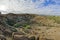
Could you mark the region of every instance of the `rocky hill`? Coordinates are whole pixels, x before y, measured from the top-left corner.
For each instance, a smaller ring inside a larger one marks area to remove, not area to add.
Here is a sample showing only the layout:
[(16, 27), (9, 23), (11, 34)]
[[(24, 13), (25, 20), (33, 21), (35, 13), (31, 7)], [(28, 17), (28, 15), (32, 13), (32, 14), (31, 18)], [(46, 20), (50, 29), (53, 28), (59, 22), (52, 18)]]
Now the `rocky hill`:
[[(59, 34), (58, 33), (59, 33), (59, 30), (58, 29), (60, 28), (60, 16), (43, 16), (43, 15), (35, 15), (35, 14), (13, 14), (13, 13), (9, 13), (9, 14), (0, 14), (0, 35), (1, 37), (0, 38), (2, 40), (3, 39), (3, 40), (59, 40), (58, 36), (59, 37)], [(57, 34), (55, 35), (55, 33)], [(55, 29), (57, 29), (55, 30)], [(55, 32), (56, 31), (56, 32)], [(56, 38), (55, 38), (56, 37)]]

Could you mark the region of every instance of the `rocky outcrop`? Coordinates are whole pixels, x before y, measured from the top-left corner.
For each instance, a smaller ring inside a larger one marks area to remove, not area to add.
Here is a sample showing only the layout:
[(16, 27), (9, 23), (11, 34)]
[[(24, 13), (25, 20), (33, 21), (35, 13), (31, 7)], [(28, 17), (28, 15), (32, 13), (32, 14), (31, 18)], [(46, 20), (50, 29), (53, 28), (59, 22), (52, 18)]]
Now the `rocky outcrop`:
[(21, 35), (14, 35), (14, 36), (13, 40), (29, 40), (29, 38), (25, 36)]
[(8, 29), (6, 29), (3, 31), (3, 35), (8, 36), (12, 36), (12, 31)]
[(0, 40), (6, 40), (6, 37), (4, 35), (0, 35)]

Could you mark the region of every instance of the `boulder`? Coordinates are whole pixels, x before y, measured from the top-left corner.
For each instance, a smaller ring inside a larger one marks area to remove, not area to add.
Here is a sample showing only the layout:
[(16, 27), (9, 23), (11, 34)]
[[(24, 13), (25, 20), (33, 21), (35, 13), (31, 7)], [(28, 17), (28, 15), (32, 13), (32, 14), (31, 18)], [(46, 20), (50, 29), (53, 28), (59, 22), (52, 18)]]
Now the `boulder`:
[(29, 38), (25, 36), (21, 35), (14, 35), (13, 40), (29, 40)]
[(26, 35), (24, 33), (20, 32), (14, 32), (13, 31), (12, 36), (17, 35)]

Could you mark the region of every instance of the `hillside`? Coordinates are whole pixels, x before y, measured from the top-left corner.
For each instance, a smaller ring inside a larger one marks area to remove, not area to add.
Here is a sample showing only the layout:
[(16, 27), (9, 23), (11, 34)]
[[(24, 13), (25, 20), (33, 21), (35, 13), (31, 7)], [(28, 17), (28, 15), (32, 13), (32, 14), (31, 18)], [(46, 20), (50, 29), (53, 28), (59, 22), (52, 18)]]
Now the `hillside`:
[[(9, 13), (11, 14), (0, 14), (0, 34), (1, 38), (0, 39), (11, 40), (59, 40), (60, 38), (58, 38), (59, 36), (59, 34), (58, 34), (60, 30), (60, 16), (45, 16), (32, 14), (15, 14)], [(55, 34), (56, 34), (56, 35), (55, 36)], [(55, 39), (55, 37), (56, 37), (56, 38)]]

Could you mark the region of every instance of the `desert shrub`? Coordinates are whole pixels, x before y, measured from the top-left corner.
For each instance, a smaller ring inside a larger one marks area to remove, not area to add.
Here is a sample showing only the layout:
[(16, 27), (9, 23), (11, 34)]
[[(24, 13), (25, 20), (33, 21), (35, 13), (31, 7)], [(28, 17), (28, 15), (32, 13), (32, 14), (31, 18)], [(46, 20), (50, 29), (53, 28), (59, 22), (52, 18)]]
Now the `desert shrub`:
[(18, 23), (13, 26), (17, 28), (22, 26), (23, 27), (27, 25), (28, 24), (20, 24)]
[(13, 26), (16, 22), (14, 20), (10, 20), (10, 19), (6, 21), (7, 24), (11, 26)]
[(22, 25), (18, 24), (15, 24), (14, 27), (18, 28), (18, 27)]
[(31, 26), (29, 25), (25, 25), (24, 28), (27, 29), (31, 29)]
[(29, 29), (30, 27), (31, 26), (27, 23), (21, 24), (18, 23), (13, 26), (17, 28), (20, 27), (24, 27), (25, 29)]
[(51, 19), (55, 21), (55, 22), (60, 24), (60, 16), (48, 16), (48, 19)]
[(10, 28), (10, 29), (12, 32), (16, 32), (18, 31), (14, 28)]

